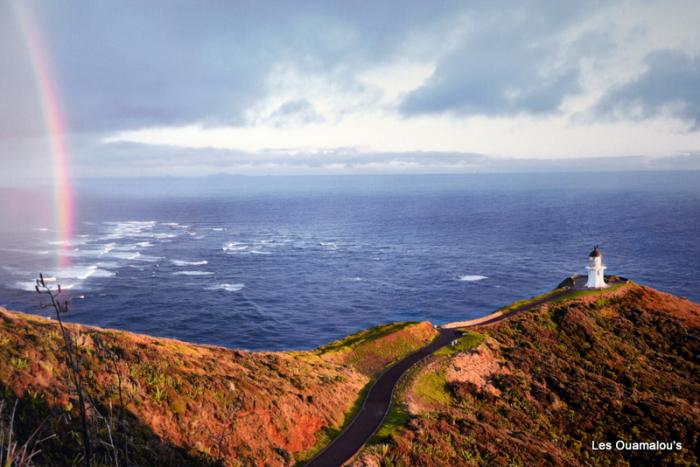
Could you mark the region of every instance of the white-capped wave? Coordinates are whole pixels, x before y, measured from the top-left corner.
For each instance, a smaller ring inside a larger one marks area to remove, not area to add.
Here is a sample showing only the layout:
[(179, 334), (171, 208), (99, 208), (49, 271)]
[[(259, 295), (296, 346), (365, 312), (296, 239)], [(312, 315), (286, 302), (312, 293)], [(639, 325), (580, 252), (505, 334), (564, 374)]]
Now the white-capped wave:
[(176, 275), (197, 276), (209, 276), (215, 274), (212, 272), (204, 271), (192, 270), (190, 271), (181, 271), (173, 272), (172, 274)]
[(109, 256), (114, 258), (126, 260), (142, 260), (141, 256), (142, 256), (140, 252), (136, 251), (134, 252), (130, 251), (126, 251), (120, 252), (116, 251), (110, 253)]
[(91, 277), (111, 277), (115, 275), (115, 273), (104, 269), (100, 269), (97, 265), (90, 265), (88, 266), (71, 266), (57, 270), (54, 274), (59, 281), (66, 279), (77, 279), (82, 281)]
[(116, 244), (117, 243), (109, 243), (105, 245), (104, 245), (101, 251), (99, 252), (102, 254), (106, 254), (110, 252), (115, 248)]
[(362, 282), (366, 280), (362, 277), (356, 276), (352, 277), (347, 277), (343, 279), (343, 281), (350, 282)]
[(158, 256), (139, 254), (138, 258), (137, 256), (138, 261), (147, 262), (156, 262), (160, 261), (164, 259), (164, 257)]
[(232, 284), (226, 283), (222, 283), (224, 284), (219, 284), (206, 287), (206, 290), (223, 290), (229, 292), (235, 292), (239, 291), (245, 287), (245, 284), (239, 283)]
[(184, 229), (189, 229), (191, 225), (182, 224), (175, 222), (168, 222), (164, 223), (160, 223), (159, 225), (165, 226), (173, 228)]
[[(48, 272), (44, 277), (45, 282), (51, 284), (60, 284), (62, 289), (68, 290), (73, 289), (84, 289), (84, 281), (90, 278), (105, 278), (115, 276), (114, 272), (102, 269), (96, 265), (89, 265), (87, 266), (71, 266)], [(24, 280), (15, 283), (15, 287), (22, 290), (31, 291), (35, 291), (36, 279)]]
[(18, 253), (37, 255), (46, 255), (50, 254), (50, 250), (30, 250), (26, 249), (8, 248), (0, 248), (0, 251), (4, 251)]
[(18, 281), (13, 284), (13, 285), (15, 289), (32, 292), (36, 290), (35, 289), (36, 283), (33, 281)]
[(124, 222), (107, 222), (103, 223), (109, 228), (109, 233), (102, 238), (106, 240), (117, 239), (122, 239), (128, 237), (149, 237), (151, 229), (155, 228), (157, 223), (154, 221), (126, 221)]
[(229, 242), (222, 247), (223, 251), (232, 252), (243, 251), (248, 249), (248, 245), (242, 243), (236, 242)]
[(159, 261), (164, 258), (149, 255), (145, 255), (137, 251), (122, 251), (124, 252), (113, 251), (107, 256), (118, 259), (130, 261), (153, 262)]
[(157, 223), (156, 221), (107, 221), (103, 224), (115, 226), (115, 228), (128, 229), (146, 228), (150, 228), (154, 227)]
[(462, 275), (457, 279), (460, 281), (472, 282), (477, 281), (483, 280), (488, 278), (487, 276), (479, 275)]
[(222, 231), (225, 229), (223, 228), (213, 228), (210, 230), (214, 231), (218, 231), (216, 232)]
[(171, 260), (172, 264), (176, 266), (196, 266), (209, 264), (207, 260), (192, 261), (180, 260)]

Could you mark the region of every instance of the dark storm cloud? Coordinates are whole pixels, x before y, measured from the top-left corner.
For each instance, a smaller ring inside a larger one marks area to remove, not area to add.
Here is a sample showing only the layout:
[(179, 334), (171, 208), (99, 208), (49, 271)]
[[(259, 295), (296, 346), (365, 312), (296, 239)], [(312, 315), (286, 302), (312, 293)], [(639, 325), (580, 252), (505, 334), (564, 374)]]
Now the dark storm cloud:
[(462, 42), (439, 62), (434, 74), (424, 85), (408, 95), (400, 107), (403, 113), (409, 115), (447, 112), (468, 115), (503, 115), (523, 113), (541, 114), (557, 110), (565, 96), (579, 92), (580, 59), (600, 51), (600, 47), (591, 51), (591, 44), (602, 45), (606, 42), (604, 31), (584, 31), (577, 40), (566, 40), (563, 33), (577, 21), (584, 19), (598, 8), (597, 2), (582, 2), (575, 4), (558, 1), (536, 1), (505, 6), (502, 1), (471, 10)]
[[(121, 1), (31, 2), (45, 37), (71, 129), (75, 131), (114, 131), (122, 129), (195, 123), (210, 124), (241, 124), (244, 111), (266, 94), (268, 77), (281, 65), (300, 67), (306, 72), (334, 70), (342, 78), (369, 64), (376, 63), (395, 53), (410, 36), (423, 30), (439, 28), (457, 8), (452, 2), (403, 2), (195, 2)], [(15, 81), (0, 91), (4, 97), (22, 89), (31, 95), (31, 73), (24, 69)], [(26, 54), (16, 30), (12, 48)], [(3, 15), (0, 26), (13, 23), (12, 15)], [(413, 53), (428, 53), (417, 46)]]
[[(416, 0), (368, 1), (234, 1), (224, 2), (115, 0), (56, 2), (48, 0), (15, 0), (36, 16), (66, 117), (68, 142), (78, 171), (98, 174), (103, 168), (125, 176), (142, 169), (154, 173), (223, 170), (271, 165), (301, 169), (333, 166), (350, 169), (403, 165), (421, 170), (526, 170), (530, 167), (574, 167), (571, 163), (505, 162), (474, 154), (419, 152), (361, 154), (339, 149), (311, 154), (198, 150), (159, 146), (102, 144), (121, 130), (178, 125), (273, 125), (280, 128), (324, 121), (318, 110), (322, 109), (329, 125), (353, 105), (352, 112), (400, 113), (406, 120), (428, 114), (506, 116), (524, 114), (539, 116), (558, 112), (564, 99), (580, 93), (582, 61), (601, 63), (615, 55), (614, 18), (606, 19), (610, 2), (545, 0), (515, 1), (432, 1)], [(7, 173), (33, 175), (50, 167), (46, 129), (28, 50), (10, 1), (0, 1), (0, 161)], [(679, 51), (667, 50), (648, 55), (646, 71), (637, 79), (612, 89), (597, 106), (596, 119), (611, 114), (640, 119), (671, 111), (700, 128), (700, 58)], [(396, 64), (437, 65), (432, 75), (420, 87), (390, 102), (359, 75)], [(333, 83), (326, 97), (337, 109), (315, 108), (308, 96), (271, 89), (271, 80), (284, 87), (287, 68), (298, 82)], [(358, 103), (346, 104), (335, 96), (363, 94)], [(255, 115), (246, 121), (252, 110), (268, 108), (268, 115)], [(649, 160), (623, 160), (636, 166)]]
[[(523, 112), (541, 113), (556, 110), (565, 95), (578, 91), (578, 60), (584, 48), (562, 47), (562, 31), (596, 10), (598, 3), (537, 0), (527, 3), (503, 1), (477, 2), (325, 2), (140, 2), (126, 0), (91, 2), (29, 2), (43, 31), (71, 127), (76, 131), (113, 131), (143, 127), (197, 123), (208, 124), (242, 124), (245, 111), (268, 93), (267, 79), (283, 64), (308, 72), (331, 73), (340, 85), (357, 86), (352, 77), (360, 70), (396, 59), (430, 59), (443, 52), (446, 41), (456, 40), (455, 49), (439, 61), (436, 71), (425, 85), (407, 96), (400, 109), (406, 114), (449, 112), (490, 115)], [(26, 93), (31, 77), (25, 69), (0, 94), (14, 95), (18, 89)], [(17, 36), (13, 39), (14, 54), (26, 52)], [(14, 28), (11, 14), (3, 16), (2, 23)]]
[[(565, 34), (601, 9), (608, 2), (564, 2), (555, 0), (447, 2), (402, 1), (382, 2), (184, 2), (109, 0), (97, 2), (26, 2), (35, 13), (44, 36), (71, 131), (108, 132), (145, 127), (190, 124), (243, 124), (245, 111), (269, 93), (268, 80), (282, 66), (292, 66), (306, 73), (331, 73), (338, 85), (359, 86), (353, 77), (363, 69), (397, 59), (438, 60), (435, 72), (422, 86), (405, 96), (398, 109), (405, 115), (444, 113), (479, 115), (543, 114), (556, 111), (565, 97), (579, 92), (580, 60), (608, 52), (612, 47), (605, 31), (581, 29), (572, 37)], [(22, 38), (9, 2), (0, 2), (0, 73), (1, 85), (0, 134), (27, 133), (40, 122), (34, 82)], [(609, 97), (606, 109), (637, 98), (650, 115), (672, 100), (686, 104), (683, 115), (698, 123), (697, 87), (691, 81), (697, 79), (698, 61), (669, 50), (649, 57), (649, 72), (636, 82)], [(681, 81), (677, 90), (663, 89), (668, 77)], [(312, 109), (299, 117), (317, 119)]]
[(694, 130), (700, 129), (700, 57), (693, 57), (678, 50), (658, 50), (647, 55), (645, 62), (647, 68), (638, 78), (611, 91), (601, 102), (598, 109), (601, 113), (615, 113), (627, 117), (648, 118), (668, 112), (690, 122)]
[(9, 2), (0, 1), (0, 138), (25, 138), (42, 131), (44, 127), (43, 118), (30, 62), (27, 53), (27, 49), (22, 40), (22, 32)]

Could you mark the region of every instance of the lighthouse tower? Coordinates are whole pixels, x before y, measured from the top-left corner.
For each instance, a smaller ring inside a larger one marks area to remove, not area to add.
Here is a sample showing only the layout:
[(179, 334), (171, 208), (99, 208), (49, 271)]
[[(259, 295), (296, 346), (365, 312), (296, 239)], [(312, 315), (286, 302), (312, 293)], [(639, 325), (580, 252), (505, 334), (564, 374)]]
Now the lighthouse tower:
[(603, 288), (608, 287), (604, 279), (604, 271), (607, 267), (603, 264), (602, 255), (596, 244), (593, 250), (589, 255), (587, 268), (588, 274), (588, 279), (586, 285), (587, 288)]

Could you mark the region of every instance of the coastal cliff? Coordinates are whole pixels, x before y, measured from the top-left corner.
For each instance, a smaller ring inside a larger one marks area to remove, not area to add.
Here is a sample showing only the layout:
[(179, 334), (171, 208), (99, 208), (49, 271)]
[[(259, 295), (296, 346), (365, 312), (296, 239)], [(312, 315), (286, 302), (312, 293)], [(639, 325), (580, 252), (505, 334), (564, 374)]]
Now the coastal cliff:
[(539, 307), (490, 326), (469, 328), (461, 349), (446, 348), (425, 360), (403, 379), (389, 418), (395, 420), (382, 429), (353, 465), (696, 465), (700, 427), (700, 307), (693, 302), (629, 282), (616, 290), (594, 292)]
[[(99, 463), (112, 456), (111, 447), (104, 446), (111, 438), (118, 447), (120, 396), (125, 406), (125, 428), (131, 465), (254, 465), (264, 461), (268, 465), (289, 465), (310, 455), (342, 427), (346, 417), (359, 402), (362, 390), (375, 373), (394, 360), (426, 344), (437, 333), (429, 323), (396, 323), (365, 331), (315, 350), (303, 352), (248, 352), (78, 325), (68, 325), (78, 344), (87, 393), (97, 409), (89, 411), (95, 444), (100, 447), (95, 460)], [(36, 446), (41, 451), (34, 461), (42, 465), (67, 465), (80, 460), (79, 417), (67, 367), (64, 362), (61, 337), (57, 323), (40, 317), (0, 309), (0, 396), (4, 402), (6, 419), (18, 399), (14, 423), (15, 439), (26, 439), (41, 425), (39, 437), (54, 436)], [(106, 421), (113, 421), (109, 434)]]
[[(700, 374), (697, 356), (700, 345), (700, 305), (631, 282), (615, 289), (571, 297), (543, 305), (492, 325), (471, 327), (453, 346), (445, 347), (412, 368), (402, 380), (386, 422), (353, 462), (357, 465), (549, 465), (695, 463), (700, 429)], [(333, 438), (356, 412), (368, 385), (386, 366), (430, 342), (439, 332), (429, 323), (393, 323), (369, 329), (317, 349), (301, 352), (248, 352), (78, 325), (69, 325), (78, 345), (87, 393), (94, 403), (88, 414), (97, 451), (95, 462), (106, 462), (124, 438), (131, 465), (291, 465), (304, 462)], [(33, 460), (40, 465), (63, 465), (81, 461), (79, 417), (63, 354), (61, 336), (55, 321), (0, 309), (0, 394), (4, 404), (5, 428), (15, 403), (14, 435), (22, 443), (38, 428), (37, 439), (53, 436), (35, 445), (41, 451)], [(617, 450), (613, 444), (619, 440), (631, 442), (678, 442), (683, 448), (666, 450)]]

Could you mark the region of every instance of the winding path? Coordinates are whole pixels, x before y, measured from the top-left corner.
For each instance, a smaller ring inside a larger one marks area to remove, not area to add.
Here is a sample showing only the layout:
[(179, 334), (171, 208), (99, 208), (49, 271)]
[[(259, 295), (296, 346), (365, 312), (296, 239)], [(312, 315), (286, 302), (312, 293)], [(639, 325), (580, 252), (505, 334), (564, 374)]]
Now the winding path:
[(439, 336), (429, 344), (404, 358), (382, 372), (370, 388), (359, 412), (342, 433), (305, 465), (308, 467), (334, 467), (342, 465), (354, 456), (373, 435), (382, 423), (390, 407), (394, 389), (402, 375), (413, 365), (442, 347), (449, 344), (461, 334), (457, 328), (486, 325), (495, 323), (559, 298), (574, 290), (580, 290), (582, 286), (581, 279), (576, 277), (572, 286), (568, 286), (560, 291), (538, 300), (533, 301), (502, 314), (496, 315), (492, 318), (461, 326), (441, 327)]
[(428, 345), (399, 361), (380, 374), (368, 391), (361, 409), (348, 427), (306, 465), (309, 467), (320, 467), (339, 466), (348, 460), (358, 451), (380, 426), (389, 408), (394, 388), (399, 379), (411, 366), (440, 348), (448, 344), (459, 335), (459, 332), (453, 329), (440, 330), (439, 336)]

